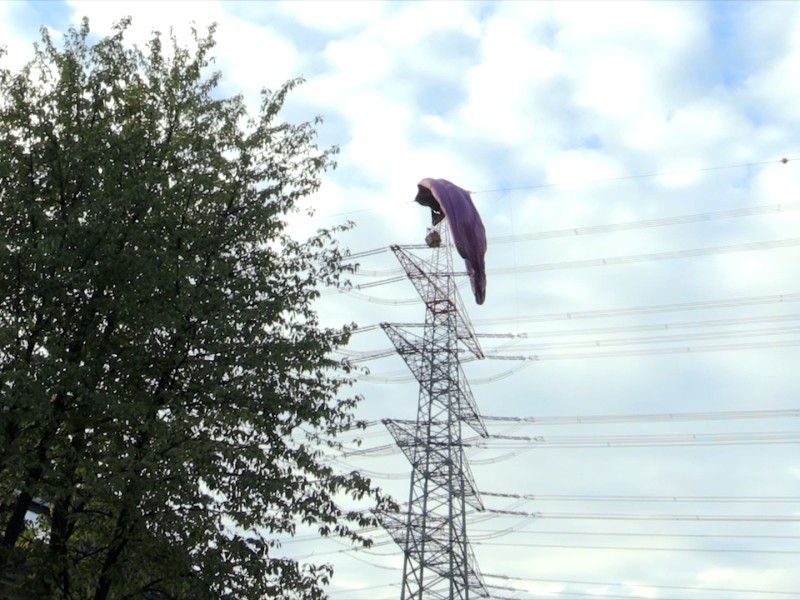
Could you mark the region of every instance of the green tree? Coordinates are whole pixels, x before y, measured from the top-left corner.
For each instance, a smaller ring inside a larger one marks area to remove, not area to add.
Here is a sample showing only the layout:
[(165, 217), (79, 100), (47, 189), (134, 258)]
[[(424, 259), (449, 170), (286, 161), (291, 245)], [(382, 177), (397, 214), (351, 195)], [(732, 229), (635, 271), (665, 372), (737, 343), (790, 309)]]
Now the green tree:
[[(145, 49), (124, 44), (127, 19), (107, 38), (90, 44), (87, 20), (57, 48), (44, 30), (33, 61), (18, 73), (0, 69), (0, 536), (0, 597), (18, 589), (35, 598), (318, 598), (330, 576), (330, 566), (301, 564), (276, 557), (275, 540), (305, 522), (321, 532), (368, 544), (360, 529), (375, 523), (370, 510), (343, 510), (342, 500), (379, 507), (388, 501), (361, 475), (333, 473), (321, 455), (337, 434), (358, 424), (351, 413), (357, 399), (339, 397), (351, 367), (330, 354), (346, 342), (352, 327), (322, 328), (313, 304), (321, 285), (341, 285), (346, 269), (335, 239), (338, 229), (322, 230), (306, 242), (288, 236), (286, 219), (302, 198), (318, 189), (322, 171), (332, 166), (332, 150), (320, 151), (315, 144), (315, 123), (287, 124), (277, 116), (296, 80), (262, 94), (259, 113), (250, 117), (241, 96), (220, 98), (218, 73), (209, 73), (214, 29), (187, 48), (154, 34)], [(44, 504), (44, 512), (34, 521), (31, 510)]]

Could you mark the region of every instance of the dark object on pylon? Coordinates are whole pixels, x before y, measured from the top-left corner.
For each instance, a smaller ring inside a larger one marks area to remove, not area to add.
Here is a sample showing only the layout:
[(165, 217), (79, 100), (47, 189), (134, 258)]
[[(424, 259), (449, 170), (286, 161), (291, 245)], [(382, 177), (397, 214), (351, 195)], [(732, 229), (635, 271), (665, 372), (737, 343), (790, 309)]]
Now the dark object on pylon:
[(431, 248), (436, 248), (441, 246), (441, 237), (438, 231), (432, 228), (430, 228), (425, 238), (426, 244)]

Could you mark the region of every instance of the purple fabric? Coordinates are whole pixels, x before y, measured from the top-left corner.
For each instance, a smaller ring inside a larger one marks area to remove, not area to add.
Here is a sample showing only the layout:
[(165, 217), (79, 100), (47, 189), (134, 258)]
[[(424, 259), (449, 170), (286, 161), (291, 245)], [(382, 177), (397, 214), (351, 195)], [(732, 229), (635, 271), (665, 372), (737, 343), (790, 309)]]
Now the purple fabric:
[(418, 185), (421, 193), (418, 197), (418, 202), (426, 189), (433, 195), (449, 223), (455, 246), (460, 256), (464, 259), (476, 302), (480, 305), (484, 303), (486, 290), (485, 257), (487, 246), (485, 229), (479, 214), (472, 201), (469, 192), (444, 179), (424, 178)]

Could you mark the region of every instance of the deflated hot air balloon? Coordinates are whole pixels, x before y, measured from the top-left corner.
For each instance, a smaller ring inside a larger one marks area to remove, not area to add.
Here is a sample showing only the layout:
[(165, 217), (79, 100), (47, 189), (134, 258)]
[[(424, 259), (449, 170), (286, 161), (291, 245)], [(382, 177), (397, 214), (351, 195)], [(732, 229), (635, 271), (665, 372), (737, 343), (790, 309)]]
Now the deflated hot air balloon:
[(418, 185), (417, 202), (431, 209), (433, 225), (435, 225), (447, 218), (456, 249), (465, 262), (472, 288), (477, 304), (483, 304), (486, 290), (485, 259), (487, 244), (484, 225), (467, 191), (444, 179), (424, 178)]

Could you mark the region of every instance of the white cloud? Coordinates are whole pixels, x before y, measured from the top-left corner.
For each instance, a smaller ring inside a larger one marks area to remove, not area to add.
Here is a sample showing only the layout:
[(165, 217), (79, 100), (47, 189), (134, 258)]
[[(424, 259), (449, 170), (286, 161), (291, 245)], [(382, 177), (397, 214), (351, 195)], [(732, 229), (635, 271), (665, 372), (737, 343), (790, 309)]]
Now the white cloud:
[(19, 69), (33, 58), (33, 43), (39, 41), (38, 31), (32, 31), (30, 36), (19, 35), (19, 31), (14, 29), (13, 24), (15, 20), (21, 18), (25, 11), (25, 7), (22, 3), (8, 2), (1, 2), (0, 7), (0, 47), (5, 47), (6, 55), (1, 59), (0, 65), (14, 71)]
[(781, 3), (771, 2), (751, 5), (746, 15), (748, 26), (742, 34), (748, 49), (754, 54), (749, 60), (754, 63), (755, 69), (746, 80), (743, 86), (752, 110), (756, 113), (759, 119), (768, 122), (779, 120), (795, 124), (800, 123), (800, 110), (791, 98), (796, 96), (800, 85), (794, 74), (800, 66), (800, 7), (795, 3)]
[(159, 31), (165, 35), (169, 35), (169, 30), (173, 29), (178, 36), (188, 36), (192, 22), (201, 32), (213, 22), (218, 20), (224, 15), (222, 3), (212, 0), (194, 3), (191, 11), (187, 13), (187, 7), (185, 3), (169, 0), (157, 3), (158, 10), (154, 10), (155, 5), (145, 2), (138, 2), (134, 0), (124, 0), (117, 2), (93, 2), (89, 0), (66, 0), (73, 12), (74, 23), (85, 17), (89, 17), (91, 29), (101, 35), (106, 35), (110, 33), (114, 24), (128, 16), (132, 18), (133, 24), (127, 37), (130, 42), (143, 45), (150, 39), (152, 31)]
[(381, 19), (387, 9), (385, 3), (375, 2), (362, 2), (354, 0), (339, 2), (331, 2), (323, 0), (310, 0), (302, 2), (285, 1), (280, 3), (282, 11), (295, 18), (298, 22), (310, 27), (332, 33), (343, 33), (349, 30), (365, 26)]
[(194, 3), (189, 14), (185, 2), (173, 1), (159, 2), (157, 11), (150, 2), (127, 1), (113, 2), (95, 2), (84, 0), (69, 0), (76, 21), (86, 15), (89, 19), (92, 30), (103, 35), (108, 34), (114, 24), (126, 16), (132, 17), (132, 25), (125, 37), (128, 41), (144, 47), (154, 31), (159, 31), (165, 38), (172, 31), (182, 43), (188, 43), (193, 26), (203, 37), (208, 29), (215, 22), (218, 28), (215, 38), (217, 44), (213, 54), (217, 60), (213, 67), (224, 72), (224, 84), (244, 93), (253, 109), (257, 108), (258, 94), (263, 87), (274, 89), (289, 79), (302, 75), (302, 62), (298, 49), (281, 37), (277, 31), (248, 22), (244, 19), (226, 12), (224, 3), (214, 0)]

